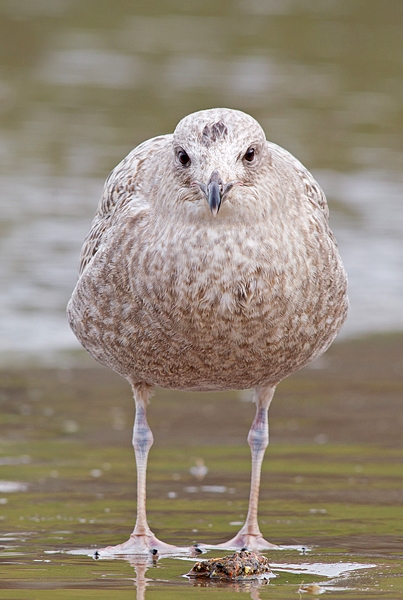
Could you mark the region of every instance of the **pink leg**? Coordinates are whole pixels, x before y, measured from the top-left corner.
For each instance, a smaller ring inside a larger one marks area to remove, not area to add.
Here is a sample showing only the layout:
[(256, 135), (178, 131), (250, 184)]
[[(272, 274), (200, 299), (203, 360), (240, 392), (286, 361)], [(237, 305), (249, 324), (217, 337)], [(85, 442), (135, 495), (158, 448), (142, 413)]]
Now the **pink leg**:
[(133, 432), (133, 444), (137, 468), (137, 517), (135, 527), (128, 541), (118, 545), (106, 547), (98, 552), (98, 556), (102, 557), (106, 555), (121, 554), (173, 554), (192, 550), (192, 548), (182, 548), (162, 542), (153, 534), (148, 525), (146, 513), (146, 474), (148, 454), (153, 442), (153, 436), (146, 418), (146, 409), (152, 389), (146, 384), (132, 384), (132, 386), (136, 408), (135, 420)]
[(248, 442), (251, 449), (252, 463), (251, 485), (248, 512), (245, 523), (236, 536), (225, 543), (219, 544), (215, 547), (230, 549), (237, 549), (246, 548), (253, 551), (262, 550), (278, 547), (264, 539), (259, 528), (257, 515), (258, 513), (258, 502), (261, 473), (261, 467), (265, 451), (268, 445), (269, 440), (268, 419), (268, 410), (275, 391), (275, 387), (261, 387), (257, 386), (254, 392), (254, 401), (256, 404), (256, 414), (248, 436)]

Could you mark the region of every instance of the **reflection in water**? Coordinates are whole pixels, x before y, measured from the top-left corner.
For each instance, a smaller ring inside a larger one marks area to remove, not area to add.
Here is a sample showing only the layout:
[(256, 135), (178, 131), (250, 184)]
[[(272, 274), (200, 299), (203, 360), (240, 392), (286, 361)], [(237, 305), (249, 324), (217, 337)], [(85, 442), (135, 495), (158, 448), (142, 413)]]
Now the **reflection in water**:
[[(251, 600), (260, 600), (259, 588), (266, 586), (275, 575), (271, 573), (270, 577), (246, 581), (229, 581), (210, 579), (199, 579), (187, 577), (185, 572), (181, 576), (188, 581), (191, 586), (195, 588), (220, 588), (250, 594)], [(147, 570), (157, 566), (160, 559), (156, 556), (136, 556), (123, 555), (114, 557), (125, 560), (130, 566), (134, 568), (136, 576), (134, 582), (136, 589), (136, 600), (145, 600), (146, 596), (146, 590), (149, 585), (155, 584), (156, 579), (146, 577)], [(85, 555), (93, 557), (93, 552), (81, 550), (67, 552), (73, 555)], [(112, 559), (99, 556), (98, 561), (104, 562)], [(182, 556), (179, 560), (183, 562), (184, 568), (189, 559), (184, 559)], [(170, 558), (175, 561), (175, 556)], [(161, 559), (162, 563), (165, 559)], [(163, 567), (163, 563), (159, 566)]]
[(146, 572), (150, 565), (154, 565), (157, 563), (157, 559), (153, 558), (143, 557), (139, 556), (139, 557), (128, 559), (129, 564), (134, 568), (136, 573), (136, 577), (134, 581), (136, 586), (136, 600), (145, 600), (146, 596), (146, 589), (148, 582), (154, 581), (146, 578)]
[(248, 594), (252, 600), (260, 600), (261, 598), (259, 591), (259, 588), (269, 585), (270, 579), (261, 580), (261, 581), (237, 582), (207, 581), (196, 581), (192, 580), (193, 587), (198, 588), (218, 588), (230, 590), (235, 592), (240, 593)]

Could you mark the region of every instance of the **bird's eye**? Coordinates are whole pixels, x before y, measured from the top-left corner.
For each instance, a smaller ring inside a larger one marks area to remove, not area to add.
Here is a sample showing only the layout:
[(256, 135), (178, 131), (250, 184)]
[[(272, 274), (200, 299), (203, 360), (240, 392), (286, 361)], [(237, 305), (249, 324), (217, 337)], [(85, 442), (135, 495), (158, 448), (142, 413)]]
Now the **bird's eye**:
[(244, 156), (244, 159), (249, 162), (251, 162), (254, 160), (255, 156), (255, 150), (253, 147), (249, 147)]
[(187, 153), (182, 149), (180, 149), (177, 154), (179, 161), (183, 166), (189, 166), (191, 161)]

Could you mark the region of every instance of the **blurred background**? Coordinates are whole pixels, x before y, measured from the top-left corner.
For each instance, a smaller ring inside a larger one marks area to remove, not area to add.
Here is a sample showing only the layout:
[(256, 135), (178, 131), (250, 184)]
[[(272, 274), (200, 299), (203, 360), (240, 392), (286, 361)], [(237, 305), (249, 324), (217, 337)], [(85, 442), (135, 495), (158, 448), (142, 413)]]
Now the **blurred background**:
[(350, 279), (351, 312), (342, 335), (353, 337), (375, 332), (403, 329), (403, 3), (398, 0), (301, 0), (147, 0), (0, 0), (0, 364), (75, 365), (82, 355), (65, 319), (65, 307), (76, 280), (79, 252), (109, 171), (138, 143), (157, 134), (172, 132), (178, 121), (188, 113), (207, 107), (226, 106), (241, 109), (253, 115), (264, 126), (268, 139), (290, 150), (312, 171), (325, 191), (331, 208), (331, 221)]

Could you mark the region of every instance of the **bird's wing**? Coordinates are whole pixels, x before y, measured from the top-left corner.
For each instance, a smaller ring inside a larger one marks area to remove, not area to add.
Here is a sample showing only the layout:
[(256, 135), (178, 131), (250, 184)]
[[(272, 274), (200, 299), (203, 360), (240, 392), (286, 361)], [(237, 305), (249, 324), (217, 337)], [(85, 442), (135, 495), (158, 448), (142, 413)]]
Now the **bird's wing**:
[(109, 175), (105, 183), (103, 192), (89, 232), (86, 237), (81, 250), (79, 274), (80, 276), (94, 257), (106, 235), (116, 218), (129, 208), (132, 214), (143, 211), (149, 206), (143, 187), (143, 166), (148, 162), (166, 145), (171, 136), (163, 135), (148, 140), (139, 145), (124, 158)]
[(302, 165), (302, 163), (286, 150), (274, 144), (268, 142), (270, 151), (279, 157), (281, 161), (286, 163), (288, 167), (291, 167), (301, 184), (304, 197), (311, 205), (313, 216), (319, 221), (335, 244), (336, 241), (332, 232), (329, 227), (329, 210), (326, 197), (320, 186), (309, 171)]

